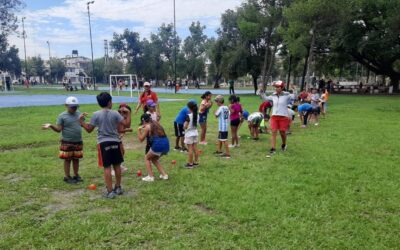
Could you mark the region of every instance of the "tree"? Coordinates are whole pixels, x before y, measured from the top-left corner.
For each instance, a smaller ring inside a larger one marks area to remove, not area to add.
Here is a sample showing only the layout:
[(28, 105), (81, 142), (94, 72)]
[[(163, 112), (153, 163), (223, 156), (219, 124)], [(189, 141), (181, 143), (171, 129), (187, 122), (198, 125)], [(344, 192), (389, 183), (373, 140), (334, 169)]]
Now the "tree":
[(40, 56), (36, 57), (28, 58), (27, 62), (28, 68), (28, 75), (33, 76), (38, 76), (40, 79), (40, 83), (42, 83), (42, 79), (45, 75), (46, 74), (46, 70), (44, 65), (44, 61), (42, 60)]
[(200, 77), (204, 76), (204, 72), (205, 64), (204, 65), (207, 39), (207, 36), (203, 33), (206, 26), (201, 25), (200, 22), (192, 22), (191, 26), (189, 27), (190, 35), (184, 40), (183, 51), (184, 52), (186, 61), (187, 61), (186, 68), (187, 75), (194, 81)]
[(50, 76), (52, 79), (56, 79), (56, 81), (63, 79), (64, 76), (66, 71), (66, 68), (63, 61), (57, 58), (51, 58), (50, 65), (51, 65), (51, 69)]
[(22, 5), (22, 1), (18, 0), (0, 0), (0, 54), (0, 70), (3, 70), (13, 72), (18, 75), (21, 73), (21, 68), (20, 61), (17, 55), (19, 50), (14, 47), (8, 48), (8, 43), (7, 38), (10, 33), (14, 32), (17, 28), (17, 18), (15, 13), (19, 11)]
[[(119, 59), (113, 58), (108, 58), (107, 63), (105, 61), (104, 57), (93, 60), (95, 61), (94, 62), (94, 74), (95, 78), (100, 80), (106, 83), (109, 81), (109, 76), (112, 74), (122, 74), (123, 72), (123, 63), (118, 60)], [(91, 76), (91, 69), (89, 69), (89, 73)]]
[(18, 76), (21, 75), (21, 63), (20, 59), (18, 55), (18, 49), (14, 46), (13, 46), (6, 50), (2, 53), (0, 53), (0, 69), (8, 72), (13, 73)]

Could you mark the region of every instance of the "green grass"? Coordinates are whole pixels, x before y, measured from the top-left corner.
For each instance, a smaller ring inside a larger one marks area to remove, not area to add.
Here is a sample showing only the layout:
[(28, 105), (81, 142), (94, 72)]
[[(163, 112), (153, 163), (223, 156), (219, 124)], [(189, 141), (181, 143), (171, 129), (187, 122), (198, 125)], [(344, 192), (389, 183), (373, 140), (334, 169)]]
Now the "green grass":
[[(141, 182), (134, 174), (139, 169), (144, 170), (143, 145), (139, 144), (134, 133), (126, 137), (132, 148), (127, 150), (126, 161), (129, 171), (122, 176), (126, 194), (114, 200), (105, 200), (100, 197), (103, 190), (102, 172), (96, 165), (96, 135), (84, 133), (85, 155), (81, 163), (81, 175), (85, 180), (84, 184), (73, 186), (62, 183), (62, 162), (57, 158), (58, 134), (40, 129), (42, 123), (54, 121), (64, 107), (60, 106), (0, 109), (0, 239), (0, 249), (44, 249), (87, 249), (110, 248), (133, 249), (139, 248), (198, 249), (257, 249), (261, 248), (288, 249), (373, 249), (396, 248), (400, 245), (400, 188), (399, 149), (400, 99), (395, 97), (332, 96), (329, 105), (329, 116), (321, 121), (321, 126), (300, 129), (297, 124), (288, 140), (288, 153), (279, 153), (271, 159), (264, 158), (269, 146), (269, 135), (263, 135), (258, 143), (247, 139), (248, 133), (246, 126), (241, 128), (241, 147), (232, 151), (233, 158), (229, 160), (214, 157), (215, 145), (200, 146), (204, 151), (199, 169), (187, 170), (182, 167), (186, 160), (185, 155), (173, 151), (161, 160), (170, 176), (170, 181), (157, 181), (151, 184)], [(162, 103), (162, 123), (173, 141), (172, 122), (184, 102)], [(257, 97), (243, 96), (241, 101), (248, 111), (255, 111), (260, 101)], [(214, 142), (217, 134), (217, 120), (210, 116), (208, 142)], [(99, 108), (95, 105), (82, 105), (81, 111), (92, 112)], [(86, 188), (92, 182), (99, 186), (95, 192)], [(132, 116), (133, 124), (138, 123), (138, 116)], [(33, 90), (37, 93), (50, 93), (44, 90)], [(174, 166), (169, 163), (175, 158), (178, 163)], [(181, 94), (178, 98), (190, 98)]]

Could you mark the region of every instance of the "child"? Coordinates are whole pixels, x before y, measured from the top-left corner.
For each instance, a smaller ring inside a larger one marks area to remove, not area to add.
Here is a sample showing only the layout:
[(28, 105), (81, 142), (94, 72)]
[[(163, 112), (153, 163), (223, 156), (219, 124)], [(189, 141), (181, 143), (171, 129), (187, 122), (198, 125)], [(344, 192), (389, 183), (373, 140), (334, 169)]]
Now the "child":
[(302, 124), (301, 127), (304, 128), (307, 126), (308, 122), (309, 121), (311, 117), (310, 114), (312, 114), (313, 110), (313, 106), (311, 104), (307, 103), (304, 103), (298, 106), (298, 112), (300, 116), (301, 124)]
[[(121, 103), (119, 106), (118, 113), (120, 113), (122, 116), (129, 115), (124, 113), (126, 113), (124, 108), (128, 109), (130, 114), (131, 112), (131, 107), (125, 103)], [(131, 124), (128, 124), (128, 127), (125, 128), (125, 131), (124, 133), (120, 133), (119, 136), (122, 142), (121, 147), (123, 155), (124, 155), (125, 151), (124, 148), (123, 137), (125, 136), (125, 132), (131, 132), (132, 132), (132, 129), (130, 128)], [(122, 173), (127, 171), (128, 170), (127, 167), (126, 167), (121, 164), (121, 171)], [(113, 169), (112, 172), (112, 176), (115, 176), (115, 173)]]
[[(198, 109), (197, 104), (193, 103), (194, 102), (189, 102), (187, 105), (188, 108), (190, 113), (188, 115), (184, 124), (185, 132), (185, 137), (184, 141), (188, 148), (188, 163), (184, 166), (189, 169), (199, 165), (198, 160), (199, 157), (197, 149), (198, 137), (198, 133), (197, 126), (199, 118), (198, 113)], [(193, 160), (194, 157), (194, 162)]]
[(295, 105), (290, 105), (290, 104), (287, 106), (288, 110), (288, 117), (290, 122), (289, 125), (288, 129), (286, 133), (286, 134), (290, 134), (292, 133), (291, 130), (291, 125), (293, 122), (295, 118), (295, 111), (297, 108), (297, 106)]
[[(181, 109), (176, 118), (174, 122), (174, 127), (176, 139), (175, 149), (173, 150), (179, 150), (182, 152), (188, 151), (184, 144), (184, 133), (185, 135), (184, 129), (184, 125), (186, 118), (189, 113), (189, 110), (187, 106), (185, 106), (185, 107)], [(196, 100), (193, 100), (193, 99), (188, 102), (191, 102), (196, 103)], [(180, 142), (181, 146), (180, 148), (179, 144)]]
[(250, 131), (251, 137), (254, 140), (259, 140), (259, 129), (260, 125), (264, 118), (263, 114), (260, 112), (255, 112), (249, 115), (247, 120), (248, 122), (248, 126)]
[(239, 140), (237, 132), (238, 132), (238, 128), (240, 123), (240, 119), (242, 115), (243, 110), (241, 104), (237, 102), (239, 101), (235, 95), (231, 95), (229, 99), (230, 103), (229, 109), (230, 111), (230, 121), (232, 136), (232, 144), (228, 146), (231, 147), (239, 147)]
[(213, 104), (211, 100), (212, 96), (212, 94), (210, 91), (206, 91), (201, 97), (202, 100), (200, 105), (199, 112), (199, 122), (201, 129), (200, 141), (199, 144), (206, 145), (207, 145), (206, 139), (207, 125), (207, 118), (209, 111)]
[(157, 104), (152, 100), (148, 100), (146, 103), (147, 107), (147, 112), (145, 113), (150, 114), (150, 115), (153, 121), (159, 122), (161, 117), (160, 116), (156, 111)]
[[(71, 96), (66, 99), (65, 104), (67, 110), (59, 115), (57, 119), (56, 126), (49, 123), (43, 124), (42, 128), (47, 129), (51, 128), (54, 132), (61, 133), (61, 143), (60, 147), (59, 158), (64, 160), (64, 175), (65, 173), (64, 182), (71, 184), (75, 184), (83, 181), (79, 174), (79, 159), (83, 157), (83, 153), (82, 130), (79, 121), (80, 112), (78, 111), (79, 103), (77, 98)], [(71, 160), (73, 164), (74, 177), (70, 177), (70, 170)]]
[(156, 122), (152, 120), (149, 114), (142, 114), (141, 119), (143, 126), (138, 127), (138, 138), (141, 143), (148, 137), (151, 142), (151, 146), (148, 152), (145, 156), (146, 170), (147, 168), (148, 175), (141, 180), (148, 182), (154, 182), (154, 174), (151, 166), (152, 162), (157, 168), (160, 173), (160, 179), (164, 180), (168, 180), (168, 176), (161, 165), (159, 161), (160, 157), (168, 153), (169, 151), (169, 141), (163, 128), (160, 123)]
[(262, 133), (264, 132), (268, 134), (269, 132), (268, 127), (267, 125), (270, 118), (270, 114), (272, 109), (272, 103), (268, 101), (264, 101), (259, 107), (259, 113), (260, 111), (263, 115), (264, 119), (261, 123), (260, 126), (260, 130)]
[[(112, 106), (112, 98), (108, 92), (101, 92), (97, 97), (97, 102), (102, 109), (94, 113), (89, 123), (85, 123), (84, 120), (88, 114), (84, 113), (80, 115), (80, 124), (89, 134), (93, 131), (95, 127), (98, 127), (97, 139), (98, 143), (98, 154), (99, 166), (104, 168), (104, 178), (107, 189), (107, 191), (104, 195), (105, 198), (113, 199), (117, 195), (123, 195), (123, 190), (121, 186), (121, 164), (124, 160), (122, 151), (121, 140), (118, 133), (123, 133), (127, 131), (126, 128), (130, 126), (131, 120), (130, 110), (122, 106), (121, 111), (122, 115), (115, 111), (111, 110)], [(112, 187), (112, 182), (111, 165), (114, 168), (116, 180), (115, 187)]]
[[(219, 119), (219, 123), (218, 148), (215, 154), (219, 155), (222, 157), (226, 158), (230, 158), (229, 147), (227, 142), (228, 136), (229, 117), (230, 115), (229, 109), (228, 107), (224, 105), (224, 98), (222, 95), (218, 95), (215, 99), (216, 104), (219, 108), (218, 109), (215, 113), (215, 117)], [(226, 153), (222, 153), (222, 148), (223, 144), (225, 147)]]

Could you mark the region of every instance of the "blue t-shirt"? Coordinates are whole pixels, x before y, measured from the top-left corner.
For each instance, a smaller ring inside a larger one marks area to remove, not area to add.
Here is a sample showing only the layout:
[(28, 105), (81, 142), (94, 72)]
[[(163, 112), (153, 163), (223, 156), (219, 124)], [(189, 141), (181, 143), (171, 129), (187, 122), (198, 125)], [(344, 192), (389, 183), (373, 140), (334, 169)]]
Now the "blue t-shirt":
[(305, 103), (303, 104), (298, 107), (298, 111), (301, 112), (311, 111), (313, 108), (313, 106), (312, 105), (308, 103)]
[(190, 113), (188, 108), (186, 107), (185, 107), (181, 109), (176, 118), (175, 121), (178, 124), (184, 124), (185, 121), (188, 114)]

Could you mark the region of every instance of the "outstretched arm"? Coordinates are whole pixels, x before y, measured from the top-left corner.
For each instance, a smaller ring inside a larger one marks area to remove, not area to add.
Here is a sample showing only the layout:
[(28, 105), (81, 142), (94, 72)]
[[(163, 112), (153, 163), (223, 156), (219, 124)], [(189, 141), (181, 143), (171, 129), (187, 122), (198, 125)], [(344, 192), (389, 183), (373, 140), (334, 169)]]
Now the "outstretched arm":
[(59, 133), (62, 131), (63, 127), (60, 125), (53, 125), (49, 123), (44, 124), (42, 125), (42, 129), (46, 129), (45, 130), (50, 128), (51, 129), (56, 132)]
[(82, 127), (89, 133), (90, 133), (94, 130), (95, 126), (91, 125), (92, 124), (85, 123), (84, 118), (85, 120), (85, 117), (89, 114), (87, 113), (82, 113), (79, 117), (79, 119), (81, 127)]

